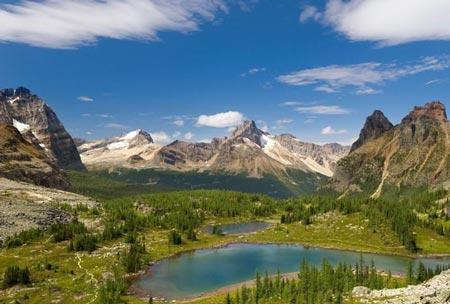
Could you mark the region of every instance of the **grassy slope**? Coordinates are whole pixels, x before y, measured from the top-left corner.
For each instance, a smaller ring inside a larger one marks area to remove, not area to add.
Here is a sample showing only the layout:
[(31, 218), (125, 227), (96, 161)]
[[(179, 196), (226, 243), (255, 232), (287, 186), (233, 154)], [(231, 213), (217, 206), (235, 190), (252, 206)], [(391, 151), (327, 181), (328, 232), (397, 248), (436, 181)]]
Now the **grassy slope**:
[(262, 178), (250, 178), (244, 175), (231, 175), (227, 174), (187, 171), (189, 172), (162, 171), (150, 169), (136, 170), (124, 170), (112, 172), (102, 171), (95, 173), (96, 175), (117, 181), (140, 185), (149, 185), (153, 184), (153, 187), (160, 188), (184, 189), (188, 190), (199, 189), (216, 189), (255, 193), (261, 193), (280, 198), (284, 198), (301, 194), (313, 193), (319, 183), (324, 180), (315, 174), (305, 173), (301, 171), (291, 170), (288, 173), (290, 177), (296, 184), (289, 183), (281, 181), (274, 176), (268, 175)]

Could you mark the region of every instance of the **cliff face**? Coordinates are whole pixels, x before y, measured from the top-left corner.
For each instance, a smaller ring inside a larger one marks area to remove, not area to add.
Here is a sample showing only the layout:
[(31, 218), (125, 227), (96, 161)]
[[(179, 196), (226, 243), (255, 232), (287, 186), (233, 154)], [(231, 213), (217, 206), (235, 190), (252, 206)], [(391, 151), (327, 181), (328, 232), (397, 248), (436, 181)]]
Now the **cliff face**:
[(72, 138), (61, 123), (53, 110), (41, 99), (37, 96), (32, 94), (28, 89), (20, 87), (16, 89), (8, 89), (0, 90), (0, 122), (16, 127), (28, 141), (39, 144), (45, 151), (50, 158), (61, 168), (68, 169), (81, 170), (85, 169)]
[(378, 134), (376, 137), (365, 141), (362, 145), (354, 150), (347, 156), (339, 161), (332, 183), (339, 190), (345, 190), (352, 186), (356, 186), (373, 192), (371, 196), (376, 197), (380, 195), (384, 186), (389, 185), (398, 187), (403, 185), (410, 186), (439, 186), (450, 180), (450, 124), (447, 119), (445, 107), (441, 102), (431, 102), (420, 107), (416, 107), (396, 126)]
[(372, 115), (367, 118), (365, 123), (361, 131), (358, 140), (351, 146), (351, 151), (353, 151), (360, 147), (365, 143), (372, 139), (374, 139), (393, 128), (393, 124), (387, 119), (381, 111), (375, 110)]
[(0, 123), (0, 176), (6, 177), (11, 179), (23, 181), (47, 187), (65, 189), (69, 187), (66, 177), (46, 154), (42, 148), (26, 140), (18, 130), (11, 126)]

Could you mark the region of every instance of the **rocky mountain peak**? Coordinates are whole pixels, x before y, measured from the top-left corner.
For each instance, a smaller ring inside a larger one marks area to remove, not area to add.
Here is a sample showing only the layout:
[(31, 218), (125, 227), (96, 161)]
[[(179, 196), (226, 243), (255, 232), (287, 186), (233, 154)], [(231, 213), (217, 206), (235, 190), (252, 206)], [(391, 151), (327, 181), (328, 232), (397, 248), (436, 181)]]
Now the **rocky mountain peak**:
[(154, 142), (153, 139), (149, 133), (141, 129), (137, 129), (128, 133), (122, 137), (121, 136), (121, 140), (126, 140), (133, 143), (134, 144), (150, 144)]
[(237, 140), (241, 139), (246, 138), (250, 140), (260, 146), (262, 145), (262, 143), (261, 139), (262, 135), (266, 135), (267, 133), (261, 130), (257, 127), (255, 122), (252, 120), (246, 120), (246, 121), (235, 129), (232, 134), (231, 137), (232, 140)]
[(69, 133), (67, 132), (55, 113), (42, 99), (37, 96), (32, 94), (29, 90), (23, 87), (19, 87), (15, 89), (6, 89), (0, 90), (0, 122), (16, 127), (30, 142), (35, 142), (42, 147), (50, 158), (53, 159), (60, 168), (68, 169), (83, 170), (84, 168), (74, 142)]
[(22, 97), (31, 95), (31, 94), (30, 90), (24, 87), (19, 87), (15, 89), (13, 88), (9, 88), (0, 90), (0, 96), (3, 96), (9, 98), (18, 97)]
[(377, 137), (393, 128), (393, 124), (385, 117), (384, 113), (376, 109), (369, 117), (367, 117), (366, 121), (363, 127), (360, 132), (359, 138), (352, 146), (350, 152), (351, 152), (362, 146), (363, 144), (372, 139)]
[(446, 109), (444, 104), (438, 101), (434, 101), (427, 103), (423, 106), (416, 106), (407, 116), (402, 119), (402, 123), (409, 123), (417, 120), (424, 119), (429, 119), (438, 121), (442, 121), (446, 122), (447, 118)]

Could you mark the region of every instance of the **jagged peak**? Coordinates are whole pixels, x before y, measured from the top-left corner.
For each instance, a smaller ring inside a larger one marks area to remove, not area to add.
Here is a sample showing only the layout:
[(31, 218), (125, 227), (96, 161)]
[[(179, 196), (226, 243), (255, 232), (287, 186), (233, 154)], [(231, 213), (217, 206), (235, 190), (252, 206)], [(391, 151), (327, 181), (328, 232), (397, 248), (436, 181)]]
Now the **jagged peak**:
[(27, 96), (31, 95), (31, 91), (29, 89), (19, 86), (21, 87), (13, 88), (8, 88), (0, 90), (0, 95), (11, 98), (21, 96)]
[(361, 129), (359, 137), (357, 141), (353, 143), (350, 152), (355, 150), (360, 147), (369, 140), (375, 138), (388, 131), (394, 127), (392, 123), (387, 119), (383, 112), (379, 110), (375, 110), (370, 116), (368, 116), (362, 129)]
[(123, 140), (131, 142), (139, 142), (139, 144), (148, 143), (152, 143), (154, 142), (153, 139), (149, 133), (141, 129), (137, 129), (128, 133), (121, 137), (120, 136), (120, 140)]
[(422, 118), (426, 118), (434, 120), (443, 121), (447, 121), (446, 107), (442, 102), (438, 101), (432, 101), (427, 103), (423, 106), (415, 106), (411, 112), (406, 116), (402, 119), (402, 123), (408, 123)]
[(240, 125), (236, 127), (231, 136), (232, 141), (233, 140), (241, 138), (246, 138), (259, 145), (260, 147), (262, 143), (261, 140), (262, 135), (266, 135), (269, 134), (265, 132), (258, 128), (254, 120), (246, 120)]

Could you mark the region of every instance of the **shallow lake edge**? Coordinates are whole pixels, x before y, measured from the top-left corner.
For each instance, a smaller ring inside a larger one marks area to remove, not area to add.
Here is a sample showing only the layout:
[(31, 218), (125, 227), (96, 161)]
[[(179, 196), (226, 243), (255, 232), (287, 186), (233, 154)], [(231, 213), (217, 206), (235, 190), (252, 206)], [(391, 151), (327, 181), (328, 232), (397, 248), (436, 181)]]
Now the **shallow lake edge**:
[[(343, 252), (360, 253), (375, 254), (373, 255), (385, 256), (402, 257), (415, 260), (424, 258), (435, 259), (442, 259), (450, 257), (450, 253), (446, 254), (428, 254), (420, 255), (416, 254), (406, 255), (402, 254), (378, 252), (371, 250), (358, 250), (346, 249), (341, 247), (331, 246), (325, 246), (313, 245), (308, 243), (292, 242), (279, 242), (273, 241), (269, 242), (247, 241), (243, 240), (241, 241), (232, 241), (221, 244), (212, 245), (199, 248), (189, 249), (183, 250), (161, 258), (154, 261), (145, 269), (131, 276), (132, 280), (128, 289), (128, 294), (144, 301), (148, 300), (148, 295), (134, 284), (137, 281), (142, 277), (151, 273), (152, 267), (157, 264), (165, 260), (174, 259), (182, 255), (193, 253), (199, 251), (220, 249), (232, 246), (247, 245), (267, 245), (296, 246), (303, 247), (306, 249), (326, 249), (335, 250)], [(219, 294), (221, 290), (226, 290), (232, 287), (237, 287), (242, 286), (252, 281), (252, 280), (245, 281), (232, 284), (213, 290), (205, 292), (197, 296), (179, 299), (176, 301), (180, 303), (189, 302), (205, 298)], [(281, 275), (288, 275), (293, 273), (281, 273)]]

